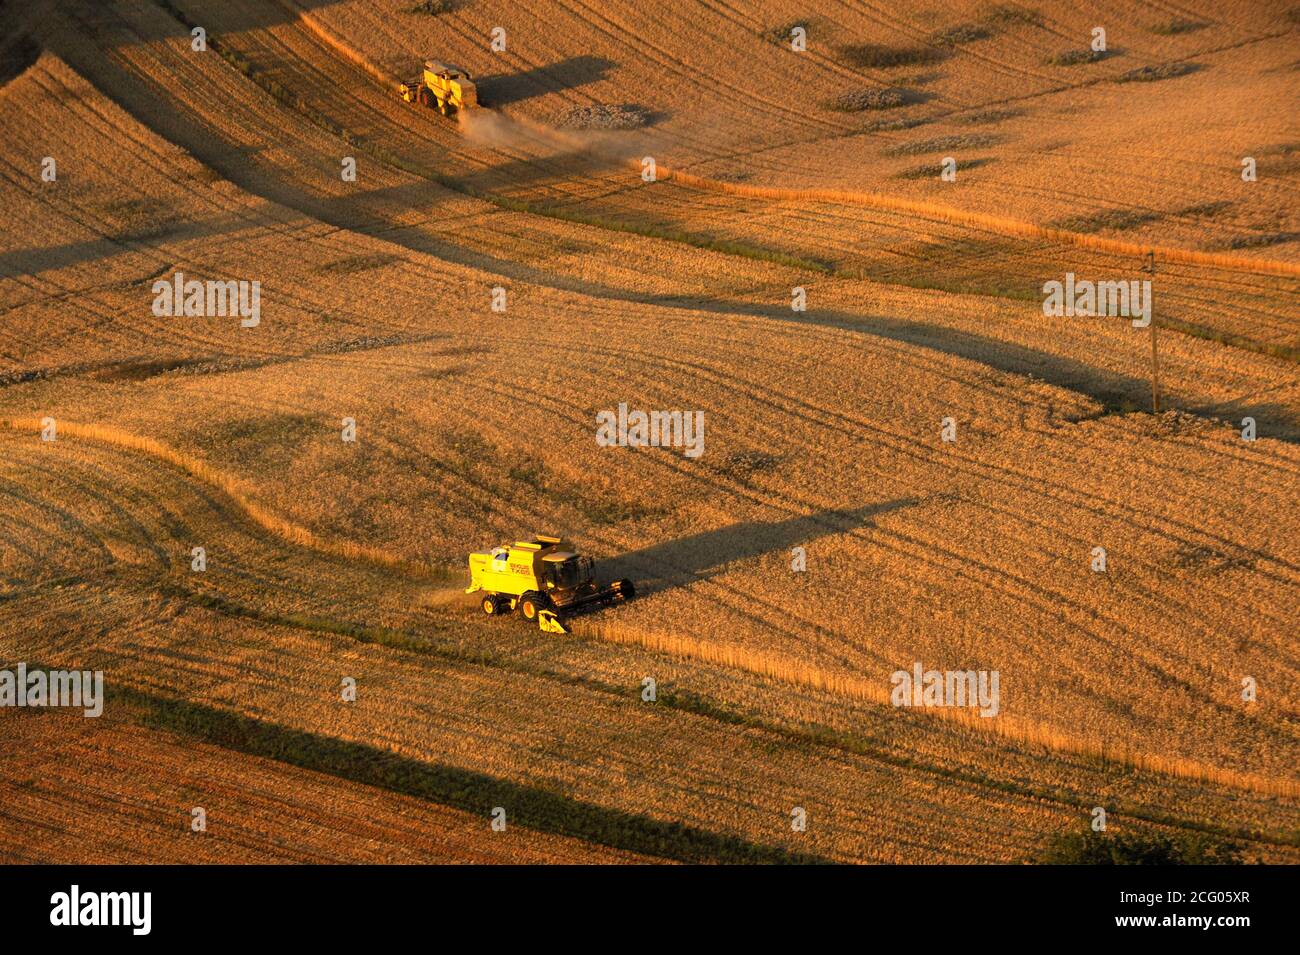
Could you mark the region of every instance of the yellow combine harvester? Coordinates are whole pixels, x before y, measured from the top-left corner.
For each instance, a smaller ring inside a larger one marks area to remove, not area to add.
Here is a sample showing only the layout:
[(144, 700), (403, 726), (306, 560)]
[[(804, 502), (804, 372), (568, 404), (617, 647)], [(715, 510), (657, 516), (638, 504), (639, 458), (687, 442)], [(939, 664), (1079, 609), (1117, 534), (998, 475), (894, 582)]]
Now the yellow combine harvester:
[(579, 555), (558, 537), (538, 535), (532, 539), (498, 547), (491, 551), (470, 553), (468, 560), (471, 582), (465, 593), (485, 592), (481, 604), (484, 614), (495, 615), (516, 611), (529, 622), (536, 621), (544, 632), (568, 633), (561, 618), (594, 606), (604, 606), (634, 597), (633, 583), (625, 579), (604, 587), (597, 584), (592, 558)]
[(408, 102), (417, 102), (424, 106), (437, 107), (444, 116), (449, 116), (461, 109), (470, 109), (478, 106), (476, 86), (468, 72), (450, 65), (427, 59), (420, 78), (400, 84), (399, 91), (403, 99)]

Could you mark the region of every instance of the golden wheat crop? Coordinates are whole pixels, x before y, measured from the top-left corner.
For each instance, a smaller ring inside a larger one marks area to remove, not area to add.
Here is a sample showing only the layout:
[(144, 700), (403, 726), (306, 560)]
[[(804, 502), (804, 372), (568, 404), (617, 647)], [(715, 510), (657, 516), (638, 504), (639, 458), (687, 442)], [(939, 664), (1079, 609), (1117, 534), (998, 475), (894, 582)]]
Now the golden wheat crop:
[[(1251, 859), (1294, 862), (1298, 810), (1296, 600), (1300, 587), (1300, 384), (1296, 380), (1294, 162), (1284, 137), (1286, 44), (1265, 13), (1240, 3), (1191, 36), (1135, 38), (1127, 54), (1070, 68), (1048, 63), (1058, 41), (1035, 25), (991, 27), (980, 48), (951, 54), (932, 75), (848, 63), (840, 46), (899, 44), (939, 28), (906, 3), (886, 22), (859, 8), (821, 9), (820, 42), (796, 59), (769, 36), (788, 17), (778, 6), (693, 5), (698, 45), (656, 7), (549, 0), (534, 10), (485, 0), (448, 19), (345, 3), (51, 0), (55, 16), (14, 19), (40, 49), (0, 90), (0, 209), (23, 226), (0, 237), (0, 657), (104, 669), (119, 694), (111, 720), (61, 736), (9, 713), (14, 736), (54, 748), (48, 787), (36, 793), (0, 774), (18, 813), (0, 826), (0, 857), (30, 861), (184, 857), (169, 827), (198, 792), (216, 800), (241, 838), (204, 844), (208, 861), (334, 859), (309, 806), (365, 860), (1022, 861), (1104, 801), (1117, 823), (1245, 839)], [(560, 532), (639, 589), (636, 601), (574, 620), (571, 637), (481, 616), (459, 592), (466, 552), (536, 532)], [(1053, 276), (1133, 277), (1155, 251), (1162, 409), (1149, 414), (1152, 335), (1123, 319), (1045, 320), (1037, 292)], [(263, 323), (152, 314), (150, 285), (174, 273), (261, 281)], [(1001, 711), (893, 707), (889, 675), (917, 664), (1001, 673)], [(480, 75), (489, 112), (453, 123), (397, 100), (391, 84), (427, 54), (460, 62)], [(702, 413), (704, 453), (598, 445), (595, 415), (620, 406)], [(556, 131), (557, 109), (636, 102), (655, 115), (645, 128), (616, 134)], [(848, 89), (906, 82), (927, 94), (880, 117), (822, 108)], [(1114, 84), (1127, 56), (1202, 62), (1207, 68), (1154, 84)], [(907, 172), (950, 149), (978, 159), (951, 187)], [(510, 843), (479, 832), (489, 794), (523, 817)], [(1160, 135), (1119, 163), (1104, 148), (1153, 115)], [(194, 780), (223, 770), (257, 796), (243, 807)], [(481, 39), (497, 21), (511, 26), (510, 50), (490, 60)], [(774, 94), (763, 78), (779, 69), (807, 102)], [(214, 55), (191, 55), (189, 26), (207, 27)], [(43, 855), (28, 838), (44, 821), (61, 834)], [(1208, 110), (1232, 111), (1234, 130), (1205, 131)], [(1259, 156), (1260, 182), (1241, 182), (1239, 160)], [(1084, 30), (1080, 12), (1059, 10), (1061, 28)], [(793, 807), (809, 810), (808, 833), (790, 829)], [(645, 155), (657, 158), (657, 181), (639, 178)], [(357, 679), (357, 701), (339, 699), (344, 677)], [(58, 181), (33, 174), (52, 153)]]

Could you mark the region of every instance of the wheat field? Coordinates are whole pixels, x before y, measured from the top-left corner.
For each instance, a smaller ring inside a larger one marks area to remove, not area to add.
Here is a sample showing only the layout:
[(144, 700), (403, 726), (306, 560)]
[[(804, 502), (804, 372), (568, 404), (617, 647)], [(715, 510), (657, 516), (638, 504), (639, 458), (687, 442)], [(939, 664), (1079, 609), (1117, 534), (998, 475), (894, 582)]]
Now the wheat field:
[[(0, 665), (103, 671), (104, 717), (0, 707), (0, 858), (7, 862), (1001, 863), (1031, 861), (1104, 808), (1113, 831), (1223, 840), (1252, 862), (1300, 861), (1300, 654), (1299, 162), (1293, 102), (1300, 15), (1274, 4), (1093, 5), (688, 3), (656, 5), (467, 0), (448, 16), (391, 0), (45, 0), (0, 6), (0, 208), (13, 226), (0, 237)], [(636, 600), (574, 619), (568, 635), (482, 615), (466, 587), (466, 553), (537, 533), (559, 533), (638, 589)], [(1152, 283), (1153, 327), (1119, 316), (1046, 316), (1043, 285), (1065, 278)], [(596, 415), (619, 406), (700, 413), (702, 450), (600, 445)], [(476, 75), (484, 108), (449, 119), (403, 102), (393, 88), (430, 55)], [(156, 285), (174, 277), (259, 283), (260, 316), (159, 314)], [(998, 674), (997, 708), (896, 704), (895, 677), (914, 668)], [(1086, 54), (1093, 23), (1108, 23), (1111, 51)], [(1160, 409), (1152, 409), (1152, 347), (1158, 348)], [(510, 40), (494, 53), (484, 38), (501, 23)], [(208, 831), (190, 831), (193, 807), (207, 810)], [(611, 114), (631, 128), (583, 128)], [(809, 49), (787, 48), (797, 18)]]

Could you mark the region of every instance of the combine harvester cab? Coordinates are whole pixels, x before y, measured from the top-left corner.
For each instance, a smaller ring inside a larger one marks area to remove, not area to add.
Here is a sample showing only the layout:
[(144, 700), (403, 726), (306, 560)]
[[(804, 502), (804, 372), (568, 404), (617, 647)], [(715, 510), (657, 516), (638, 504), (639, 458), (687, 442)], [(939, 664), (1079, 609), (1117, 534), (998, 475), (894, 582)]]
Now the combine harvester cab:
[(436, 107), (443, 116), (450, 116), (460, 110), (476, 108), (478, 104), (476, 87), (469, 72), (451, 65), (432, 60), (426, 60), (420, 77), (400, 84), (399, 93), (406, 102), (416, 102), (427, 107)]
[(542, 631), (568, 633), (563, 621), (577, 613), (634, 597), (633, 583), (625, 578), (607, 586), (598, 585), (593, 558), (580, 555), (557, 537), (538, 535), (532, 539), (498, 547), (491, 551), (470, 553), (468, 561), (471, 581), (466, 593), (483, 592), (481, 607), (488, 616), (516, 611), (528, 622), (537, 622)]

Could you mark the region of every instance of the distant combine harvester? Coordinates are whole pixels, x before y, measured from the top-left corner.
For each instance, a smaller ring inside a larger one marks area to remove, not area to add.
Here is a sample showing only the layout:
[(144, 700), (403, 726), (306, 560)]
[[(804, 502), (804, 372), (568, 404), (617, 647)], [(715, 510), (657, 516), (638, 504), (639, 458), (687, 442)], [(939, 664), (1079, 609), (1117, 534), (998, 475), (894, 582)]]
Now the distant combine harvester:
[(443, 116), (450, 116), (462, 109), (471, 109), (479, 106), (476, 87), (468, 71), (433, 60), (426, 60), (421, 77), (399, 84), (399, 92), (405, 102), (415, 102), (427, 107), (436, 107)]

